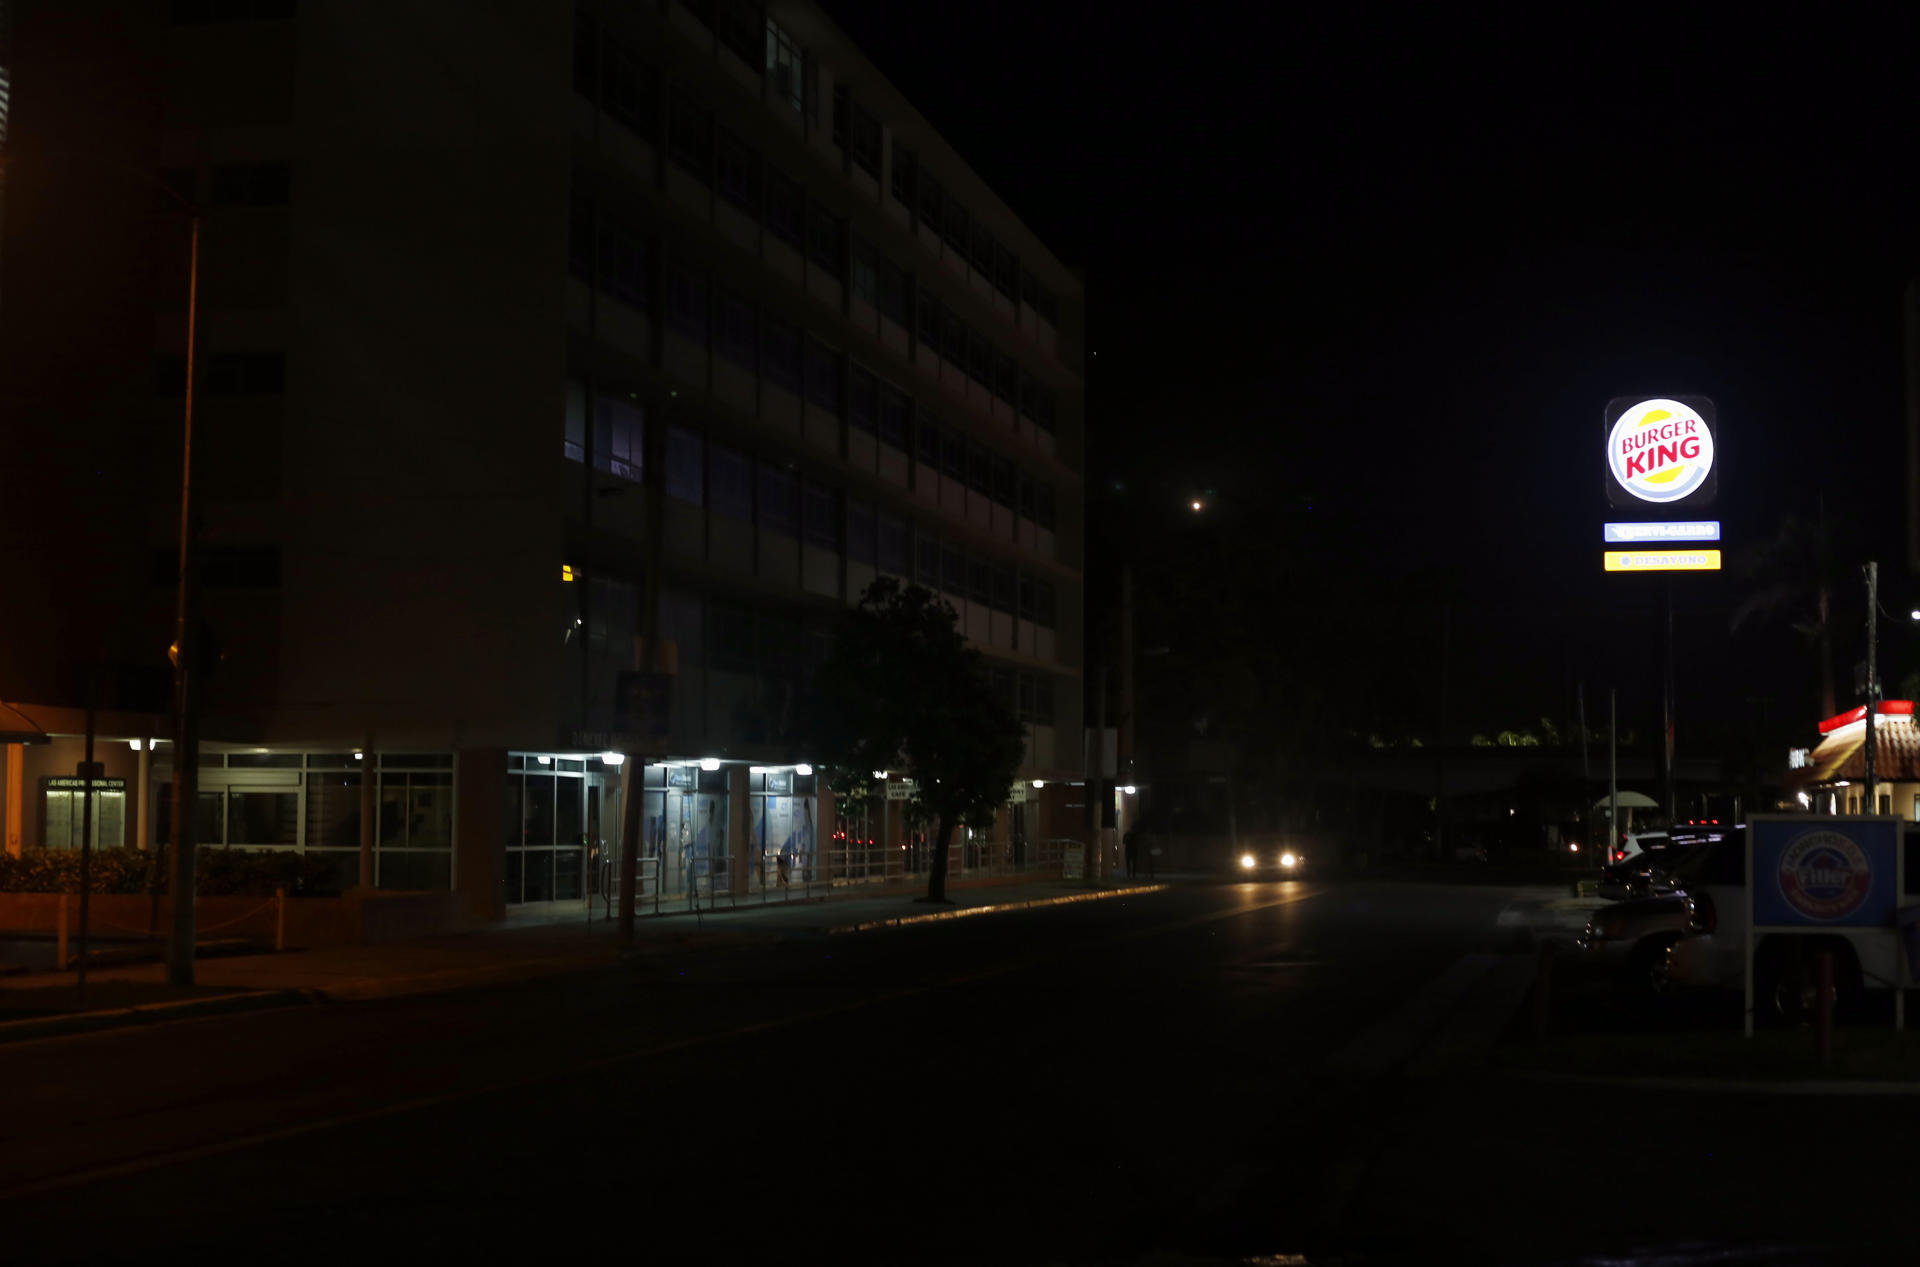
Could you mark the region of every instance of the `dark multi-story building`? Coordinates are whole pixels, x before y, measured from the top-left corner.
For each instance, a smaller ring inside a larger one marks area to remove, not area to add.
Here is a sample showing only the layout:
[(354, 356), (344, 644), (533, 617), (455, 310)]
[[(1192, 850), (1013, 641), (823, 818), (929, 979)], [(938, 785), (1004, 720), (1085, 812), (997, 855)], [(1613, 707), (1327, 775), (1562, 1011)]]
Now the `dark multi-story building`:
[[(104, 762), (100, 839), (146, 846), (164, 838), (170, 797), (167, 687), (188, 327), (189, 206), (200, 208), (193, 474), (206, 627), (220, 655), (207, 681), (199, 820), (202, 843), (322, 852), (350, 870), (370, 845), (379, 887), (458, 889), (478, 916), (518, 903), (581, 899), (617, 816), (615, 682), (636, 660), (653, 588), (673, 707), (664, 757), (645, 766), (647, 848), (654, 888), (751, 886), (769, 849), (823, 850), (836, 816), (793, 731), (796, 692), (843, 608), (884, 575), (942, 592), (1029, 728), (1029, 758), (998, 835), (1051, 834), (1043, 782), (1082, 769), (1082, 286), (814, 5), (625, 0), (14, 0), (0, 271), (0, 532), (0, 738), (6, 746), (6, 847), (77, 842), (74, 769), (90, 693)], [(853, 832), (898, 847), (898, 820)]]

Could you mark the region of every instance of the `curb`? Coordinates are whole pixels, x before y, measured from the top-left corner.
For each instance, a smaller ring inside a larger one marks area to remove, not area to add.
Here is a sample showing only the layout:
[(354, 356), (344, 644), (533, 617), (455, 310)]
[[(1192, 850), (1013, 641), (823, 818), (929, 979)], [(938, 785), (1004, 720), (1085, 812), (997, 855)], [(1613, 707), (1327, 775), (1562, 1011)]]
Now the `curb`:
[(1697, 1092), (1749, 1095), (1834, 1095), (1904, 1097), (1920, 1096), (1920, 1082), (1814, 1079), (1802, 1081), (1774, 1080), (1730, 1080), (1707, 1078), (1560, 1073), (1549, 1071), (1505, 1069), (1498, 1071), (1520, 1080), (1550, 1084), (1596, 1086), (1643, 1091)]
[(1170, 884), (1161, 883), (1014, 902), (999, 903), (828, 927), (825, 931), (830, 935), (862, 932), (1021, 910), (1027, 910), (1125, 896), (1144, 895), (1170, 889)]
[(239, 991), (205, 998), (72, 1013), (0, 1022), (0, 1044), (224, 1014), (246, 1012), (313, 1002), (316, 996), (308, 991), (293, 989)]

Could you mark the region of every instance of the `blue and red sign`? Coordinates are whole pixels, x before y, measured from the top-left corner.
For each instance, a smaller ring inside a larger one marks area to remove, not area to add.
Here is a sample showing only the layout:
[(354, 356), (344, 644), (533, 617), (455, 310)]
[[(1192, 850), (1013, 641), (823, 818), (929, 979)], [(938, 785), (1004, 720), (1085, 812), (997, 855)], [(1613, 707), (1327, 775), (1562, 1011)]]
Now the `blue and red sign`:
[(1899, 820), (1884, 818), (1810, 818), (1758, 819), (1750, 825), (1752, 843), (1754, 926), (1847, 926), (1890, 927), (1893, 921), (1897, 898), (1896, 872)]

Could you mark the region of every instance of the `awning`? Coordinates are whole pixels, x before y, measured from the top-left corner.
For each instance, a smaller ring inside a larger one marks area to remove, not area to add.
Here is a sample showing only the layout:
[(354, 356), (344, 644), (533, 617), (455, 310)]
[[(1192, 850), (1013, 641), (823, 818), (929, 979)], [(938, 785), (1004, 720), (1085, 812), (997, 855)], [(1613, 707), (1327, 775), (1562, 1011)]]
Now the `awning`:
[[(1865, 725), (1849, 726), (1829, 733), (1811, 753), (1807, 768), (1793, 772), (1801, 786), (1826, 784), (1838, 780), (1858, 781), (1865, 779)], [(1883, 782), (1920, 782), (1920, 729), (1908, 717), (1882, 719), (1876, 727), (1876, 778)]]
[(50, 738), (45, 731), (10, 706), (0, 701), (0, 744), (37, 744), (50, 742)]
[[(1647, 794), (1631, 791), (1621, 791), (1618, 795), (1618, 806), (1623, 809), (1644, 808), (1659, 808), (1659, 803)], [(1593, 805), (1595, 810), (1606, 810), (1611, 803), (1609, 797), (1603, 797)]]

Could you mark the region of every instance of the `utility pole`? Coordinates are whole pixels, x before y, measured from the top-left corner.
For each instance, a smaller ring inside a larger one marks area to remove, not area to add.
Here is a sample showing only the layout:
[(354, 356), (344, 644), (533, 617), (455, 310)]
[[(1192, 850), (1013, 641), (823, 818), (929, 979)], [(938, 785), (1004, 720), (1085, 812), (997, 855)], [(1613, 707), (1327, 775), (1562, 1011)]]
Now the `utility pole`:
[(198, 263), (201, 218), (196, 208), (190, 219), (190, 254), (175, 639), (173, 648), (175, 728), (171, 817), (171, 865), (172, 925), (167, 962), (168, 984), (185, 987), (194, 984), (196, 932), (195, 914), (198, 789), (199, 678), (200, 674), (196, 579), (193, 559), (192, 478)]
[(1867, 594), (1867, 634), (1868, 638), (1865, 733), (1865, 813), (1878, 813), (1877, 788), (1877, 708), (1879, 697), (1879, 683), (1877, 673), (1877, 588), (1878, 562), (1868, 562), (1864, 566)]

